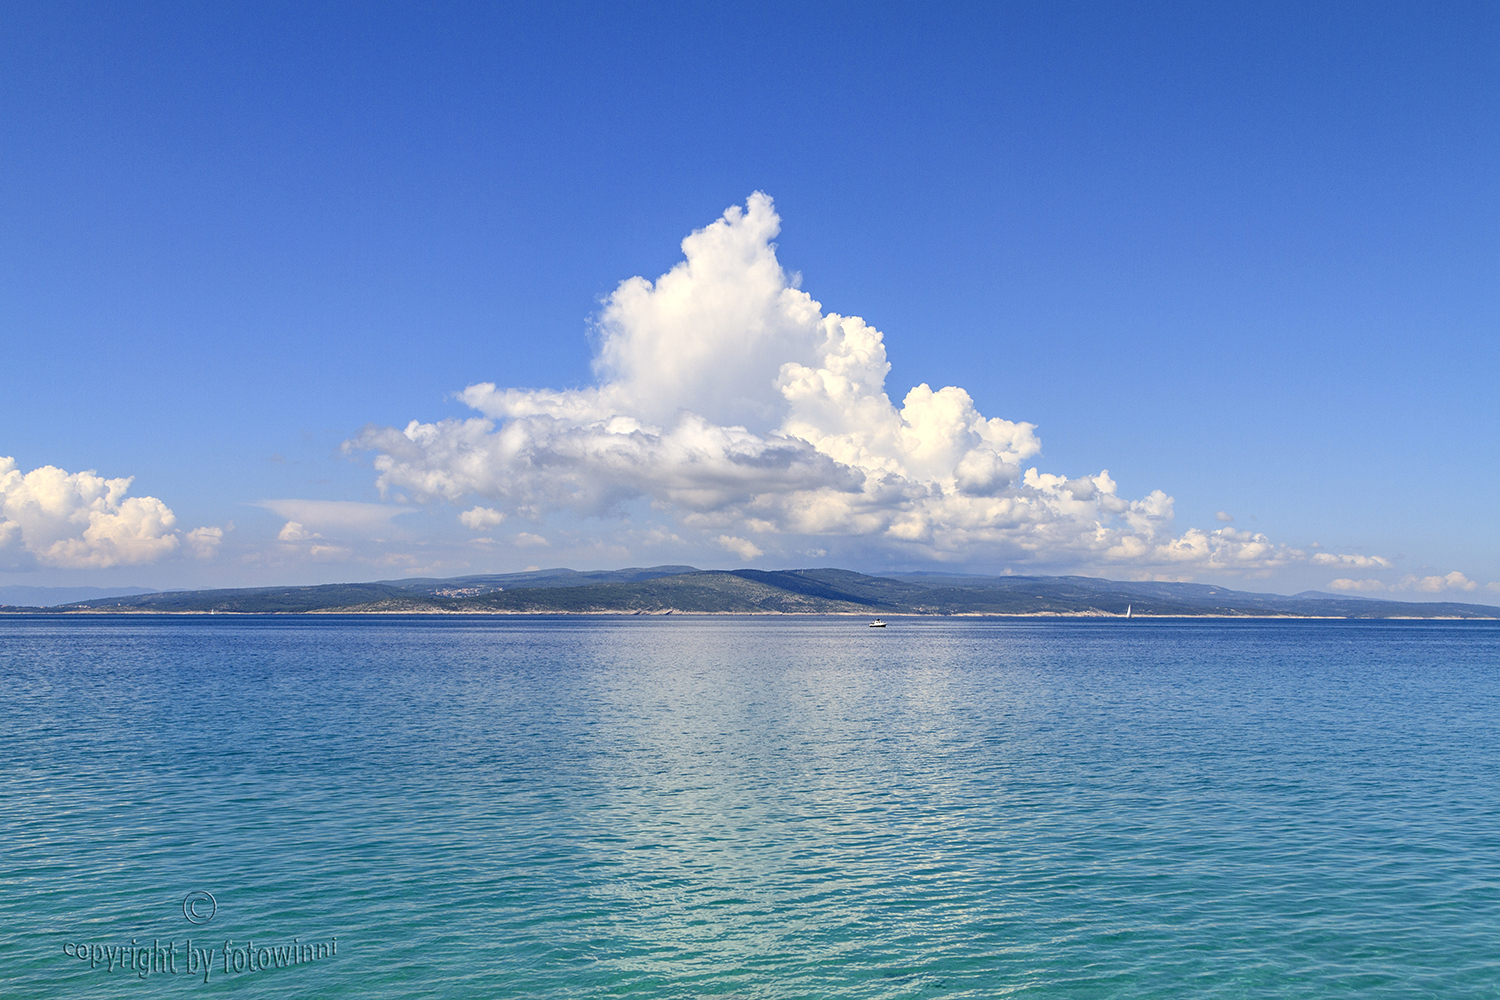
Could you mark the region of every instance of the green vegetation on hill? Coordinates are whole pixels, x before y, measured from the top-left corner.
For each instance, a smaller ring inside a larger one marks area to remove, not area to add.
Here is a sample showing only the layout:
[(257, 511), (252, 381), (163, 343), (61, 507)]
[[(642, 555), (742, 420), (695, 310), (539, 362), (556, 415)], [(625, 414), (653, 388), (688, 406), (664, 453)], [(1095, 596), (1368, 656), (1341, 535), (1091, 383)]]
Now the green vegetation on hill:
[(50, 609), (61, 613), (70, 611), (183, 613), (188, 612), (252, 613), (262, 614), (310, 612), (367, 603), (387, 598), (404, 596), (407, 592), (384, 584), (331, 584), (296, 588), (262, 588), (158, 593), (101, 599)]
[(673, 611), (699, 613), (816, 613), (820, 614), (863, 613), (868, 607), (850, 600), (793, 592), (733, 573), (696, 572), (632, 583), (605, 583), (571, 587), (524, 588), (447, 601), (409, 598), (377, 602), (351, 611), (436, 611), (478, 613), (663, 613)]
[[(265, 588), (148, 594), (100, 599), (46, 610), (52, 613), (164, 613), (659, 614), (665, 613), (955, 615), (1123, 615), (1128, 607), (1139, 616), (1500, 618), (1500, 608), (1452, 603), (1406, 603), (1313, 593), (1290, 596), (1241, 592), (1204, 584), (1132, 583), (1085, 577), (993, 577), (917, 574), (876, 577), (838, 569), (702, 571), (672, 566), (587, 573), (556, 569), (529, 573), (288, 588)], [(8, 609), (41, 613), (44, 609)]]

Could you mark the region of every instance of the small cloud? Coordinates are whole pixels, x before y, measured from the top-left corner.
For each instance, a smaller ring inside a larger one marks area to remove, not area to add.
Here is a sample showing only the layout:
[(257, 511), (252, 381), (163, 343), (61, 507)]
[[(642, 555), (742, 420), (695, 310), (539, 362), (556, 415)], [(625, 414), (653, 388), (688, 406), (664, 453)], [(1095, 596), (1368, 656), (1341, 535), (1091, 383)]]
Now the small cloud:
[(505, 520), (506, 516), (503, 512), (490, 508), (477, 506), (460, 514), (459, 519), (464, 526), (475, 531), (484, 531), (499, 525)]
[[(1434, 594), (1448, 591), (1473, 592), (1481, 586), (1461, 572), (1456, 571), (1443, 575), (1432, 575), (1420, 577), (1410, 573), (1395, 584), (1387, 584), (1375, 579), (1338, 579), (1329, 584), (1332, 589), (1344, 591), (1377, 592), (1383, 591), (1394, 592), (1414, 592)], [(1500, 585), (1491, 583), (1487, 589), (1500, 590)], [(1345, 559), (1355, 559), (1346, 555)]]
[(1232, 515), (1224, 511), (1217, 511), (1215, 515), (1216, 521), (1227, 523), (1233, 522), (1235, 519)]
[(1449, 574), (1444, 578), (1450, 589), (1460, 589), (1466, 591), (1475, 591), (1478, 587), (1478, 583), (1469, 579), (1463, 574), (1459, 572), (1454, 572)]
[(1478, 584), (1466, 577), (1463, 573), (1455, 571), (1442, 576), (1417, 577), (1413, 575), (1406, 576), (1399, 585), (1399, 589), (1412, 590), (1427, 593), (1438, 593), (1445, 590), (1472, 591), (1478, 589)]
[(195, 558), (208, 559), (215, 555), (223, 539), (225, 532), (224, 528), (214, 527), (200, 527), (185, 533), (184, 539), (189, 551)]
[(343, 546), (320, 544), (314, 544), (308, 548), (308, 554), (315, 559), (328, 560), (343, 560), (353, 556), (352, 550)]
[(544, 537), (534, 534), (526, 532), (521, 532), (514, 536), (514, 544), (521, 547), (550, 547), (550, 542)]
[(714, 540), (717, 545), (737, 555), (744, 560), (749, 561), (758, 558), (764, 554), (762, 550), (750, 541), (729, 535), (719, 535)]
[(308, 531), (302, 523), (295, 521), (287, 521), (278, 535), (278, 540), (285, 542), (298, 542), (323, 538), (321, 534)]
[(1391, 568), (1393, 563), (1384, 557), (1320, 552), (1310, 556), (1310, 561), (1316, 565), (1331, 565), (1344, 566), (1358, 569)]
[(1357, 580), (1345, 578), (1333, 580), (1329, 585), (1331, 589), (1337, 591), (1370, 592), (1377, 592), (1386, 590), (1386, 585), (1377, 579), (1369, 579)]
[(408, 553), (389, 553), (378, 562), (383, 565), (397, 568), (405, 576), (439, 576), (450, 575), (469, 568), (470, 564), (465, 561), (455, 561), (439, 559), (432, 559)]
[(364, 534), (384, 528), (393, 518), (414, 512), (416, 508), (354, 501), (329, 501), (298, 499), (273, 499), (261, 501), (257, 505), (270, 510), (282, 517), (306, 527), (328, 531), (346, 531)]

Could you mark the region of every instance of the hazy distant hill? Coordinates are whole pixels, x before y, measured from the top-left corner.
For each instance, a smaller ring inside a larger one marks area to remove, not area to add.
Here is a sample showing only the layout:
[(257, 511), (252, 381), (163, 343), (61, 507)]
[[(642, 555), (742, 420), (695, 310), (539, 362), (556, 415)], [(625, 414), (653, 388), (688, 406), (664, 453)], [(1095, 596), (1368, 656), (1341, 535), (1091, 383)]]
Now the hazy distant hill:
[(695, 567), (682, 565), (666, 565), (655, 567), (600, 571), (578, 571), (560, 568), (505, 574), (493, 574), (439, 579), (425, 578), (385, 581), (379, 583), (403, 589), (431, 594), (447, 590), (474, 588), (493, 590), (527, 587), (538, 588), (572, 587), (599, 584), (639, 582), (671, 576), (699, 572)]
[(353, 584), (332, 584), (302, 587), (245, 588), (197, 591), (116, 593), (106, 598), (76, 599), (58, 611), (124, 611), (166, 613), (213, 612), (225, 613), (300, 613), (374, 604), (386, 600), (432, 600), (444, 611), (451, 598), (484, 594), (520, 585), (536, 589), (645, 580), (696, 571), (693, 567), (669, 566), (645, 569), (585, 572), (564, 569), (443, 579), (416, 579)]
[(42, 587), (18, 585), (0, 586), (0, 606), (50, 607), (79, 602), (119, 596), (130, 596), (153, 593), (149, 588), (132, 587), (112, 588), (88, 587)]
[(153, 593), (90, 600), (49, 610), (64, 613), (265, 613), (563, 614), (762, 613), (974, 615), (1117, 615), (1172, 616), (1415, 618), (1500, 618), (1500, 608), (1456, 603), (1409, 603), (1309, 592), (1293, 596), (1243, 592), (1206, 584), (1120, 582), (1088, 577), (995, 577), (937, 574), (866, 575), (839, 569), (700, 571), (682, 565), (593, 572), (545, 570), (526, 573), (301, 587)]

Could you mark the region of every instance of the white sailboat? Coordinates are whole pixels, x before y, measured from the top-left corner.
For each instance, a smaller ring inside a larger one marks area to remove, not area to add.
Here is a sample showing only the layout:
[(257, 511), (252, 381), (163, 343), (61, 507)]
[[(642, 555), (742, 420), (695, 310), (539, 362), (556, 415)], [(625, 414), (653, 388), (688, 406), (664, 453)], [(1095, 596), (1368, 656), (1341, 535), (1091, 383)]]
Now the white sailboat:
[(1124, 617), (1128, 619), (1132, 617), (1132, 605), (1128, 605)]

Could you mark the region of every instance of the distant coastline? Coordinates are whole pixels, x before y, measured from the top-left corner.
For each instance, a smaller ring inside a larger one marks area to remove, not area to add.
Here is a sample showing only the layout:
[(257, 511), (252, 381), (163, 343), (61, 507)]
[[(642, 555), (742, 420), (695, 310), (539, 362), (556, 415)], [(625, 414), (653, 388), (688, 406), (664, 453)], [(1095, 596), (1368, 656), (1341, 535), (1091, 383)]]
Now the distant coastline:
[(1129, 607), (1133, 618), (1247, 618), (1473, 620), (1500, 620), (1500, 607), (1473, 604), (1400, 602), (1313, 592), (1289, 596), (1238, 591), (1206, 584), (1124, 582), (1088, 577), (1040, 577), (913, 574), (867, 575), (839, 569), (701, 571), (685, 565), (587, 572), (562, 569), (463, 577), (292, 587), (137, 593), (46, 607), (0, 606), (0, 615), (437, 615), (578, 615), (601, 616), (730, 615), (807, 615), (1032, 618), (1122, 618)]

